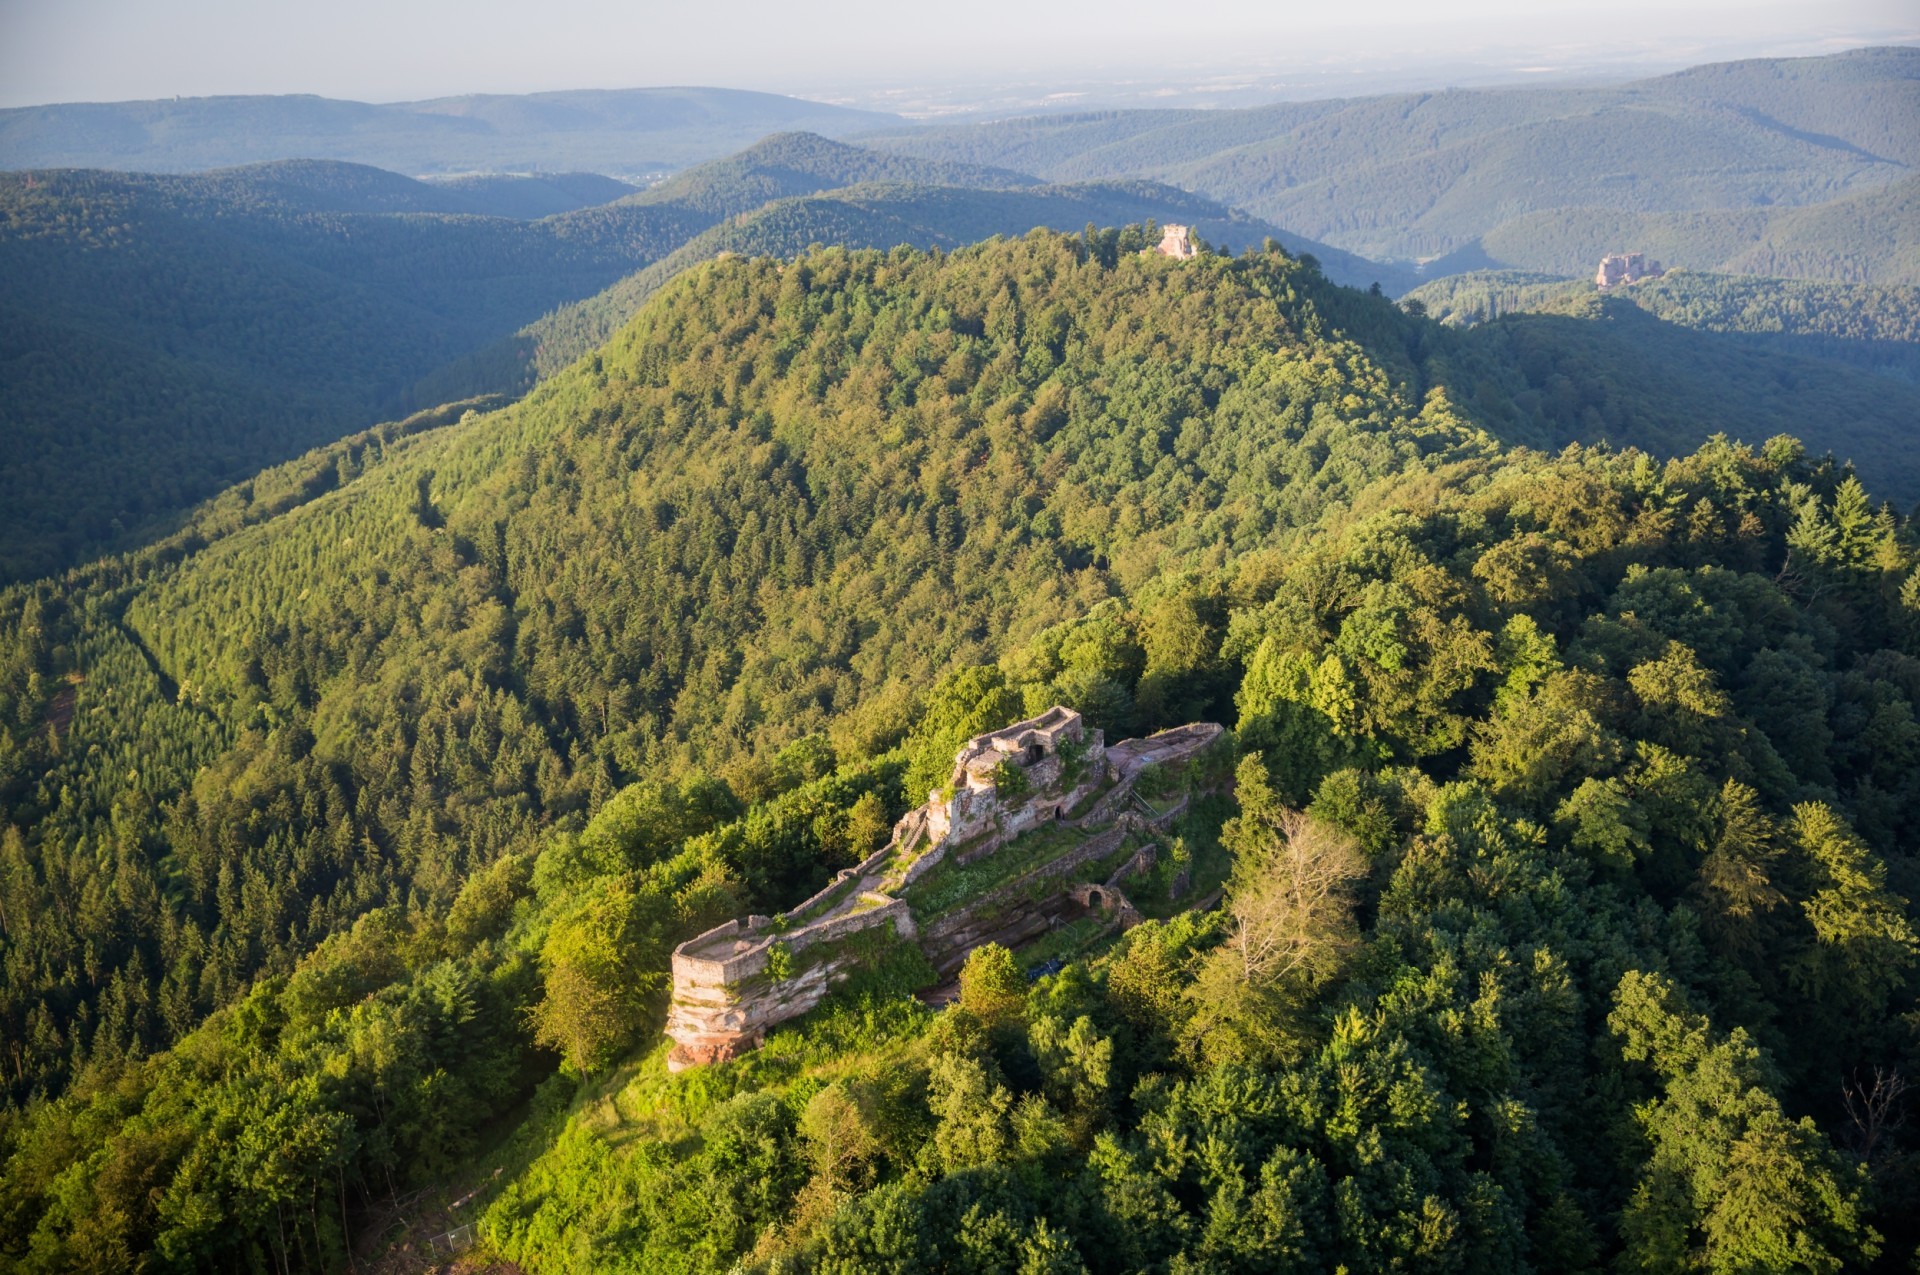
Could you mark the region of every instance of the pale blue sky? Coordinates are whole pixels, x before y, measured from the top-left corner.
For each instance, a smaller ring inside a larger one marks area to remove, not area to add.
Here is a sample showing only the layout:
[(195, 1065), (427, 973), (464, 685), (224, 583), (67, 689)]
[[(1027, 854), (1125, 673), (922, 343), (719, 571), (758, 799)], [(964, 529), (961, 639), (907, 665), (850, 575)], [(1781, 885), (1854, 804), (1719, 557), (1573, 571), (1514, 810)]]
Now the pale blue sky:
[(465, 93), (668, 84), (715, 84), (822, 96), (936, 79), (1154, 74), (1161, 68), (1322, 65), (1329, 59), (1538, 60), (1547, 65), (1596, 49), (1636, 49), (1673, 64), (1766, 52), (1813, 52), (1891, 35), (1920, 36), (1920, 0), (1841, 0), (1771, 5), (1732, 0), (1102, 0), (1098, 3), (986, 0), (928, 5), (892, 0), (625, 0), (0, 0), (0, 105), (230, 93), (301, 92), (382, 101)]

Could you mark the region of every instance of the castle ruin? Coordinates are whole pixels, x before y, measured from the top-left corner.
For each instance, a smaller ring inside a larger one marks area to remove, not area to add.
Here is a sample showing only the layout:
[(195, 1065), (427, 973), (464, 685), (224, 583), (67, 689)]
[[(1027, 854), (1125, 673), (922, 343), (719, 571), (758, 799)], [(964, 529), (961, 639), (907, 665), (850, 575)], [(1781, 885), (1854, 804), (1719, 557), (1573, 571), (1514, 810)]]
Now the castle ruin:
[(1644, 253), (1609, 253), (1601, 259), (1595, 278), (1596, 287), (1603, 290), (1626, 285), (1661, 274), (1664, 270), (1660, 262), (1649, 259)]
[(1190, 229), (1187, 225), (1169, 224), (1163, 227), (1163, 237), (1160, 243), (1152, 250), (1162, 255), (1182, 260), (1191, 259), (1198, 255), (1198, 250), (1192, 238)]
[[(677, 946), (672, 956), (672, 991), (666, 1033), (674, 1042), (668, 1070), (728, 1060), (759, 1046), (768, 1028), (811, 1010), (838, 984), (896, 940), (913, 942), (942, 975), (957, 970), (970, 950), (989, 941), (1017, 946), (1069, 921), (1095, 912), (1123, 926), (1139, 918), (1120, 885), (1156, 864), (1155, 846), (1138, 843), (1185, 812), (1186, 795), (1157, 810), (1134, 790), (1140, 777), (1157, 770), (1165, 776), (1203, 752), (1224, 734), (1217, 724), (1197, 723), (1107, 747), (1101, 731), (1087, 729), (1078, 713), (1058, 705), (1036, 718), (973, 738), (958, 752), (948, 784), (899, 821), (888, 844), (786, 914), (735, 919)], [(978, 893), (954, 895), (952, 873), (1013, 848), (1006, 875)]]

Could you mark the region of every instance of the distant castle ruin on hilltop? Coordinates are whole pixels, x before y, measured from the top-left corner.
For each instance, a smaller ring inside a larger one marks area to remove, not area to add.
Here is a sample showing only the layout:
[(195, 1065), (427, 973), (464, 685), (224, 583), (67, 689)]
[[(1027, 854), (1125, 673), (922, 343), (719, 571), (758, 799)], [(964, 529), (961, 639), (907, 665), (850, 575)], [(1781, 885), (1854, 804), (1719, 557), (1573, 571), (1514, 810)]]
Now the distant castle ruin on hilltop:
[(1163, 227), (1163, 238), (1151, 251), (1173, 258), (1183, 260), (1194, 258), (1198, 255), (1198, 250), (1193, 240), (1190, 229), (1187, 225), (1169, 224)]
[[(667, 1063), (671, 1071), (731, 1059), (760, 1045), (768, 1028), (813, 1009), (835, 985), (880, 957), (893, 942), (911, 941), (943, 975), (956, 971), (973, 948), (992, 941), (1016, 946), (1080, 916), (1099, 915), (1122, 927), (1140, 919), (1120, 885), (1158, 863), (1152, 836), (1185, 811), (1192, 785), (1189, 765), (1223, 736), (1222, 726), (1199, 722), (1109, 747), (1073, 710), (1057, 705), (1039, 717), (973, 738), (958, 752), (948, 784), (897, 823), (888, 844), (805, 902), (778, 917), (753, 916), (728, 922), (678, 946), (672, 956), (672, 995), (665, 1033), (675, 1042)], [(1157, 773), (1156, 792), (1176, 794), (1157, 809), (1136, 790), (1137, 780)], [(994, 856), (1004, 870), (962, 876), (962, 871)]]
[(1595, 286), (1601, 290), (1629, 284), (1664, 273), (1662, 263), (1637, 253), (1614, 253), (1603, 256), (1595, 277)]

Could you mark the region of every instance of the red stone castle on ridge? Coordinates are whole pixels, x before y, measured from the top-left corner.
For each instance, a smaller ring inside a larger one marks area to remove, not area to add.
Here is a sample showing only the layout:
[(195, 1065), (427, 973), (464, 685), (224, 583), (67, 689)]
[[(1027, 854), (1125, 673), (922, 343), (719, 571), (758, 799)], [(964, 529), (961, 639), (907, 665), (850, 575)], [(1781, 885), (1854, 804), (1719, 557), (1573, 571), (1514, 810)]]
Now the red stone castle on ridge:
[(1641, 252), (1628, 253), (1611, 253), (1604, 256), (1599, 265), (1594, 281), (1597, 288), (1604, 291), (1617, 286), (1623, 286), (1662, 274), (1664, 269), (1661, 263), (1651, 259)]
[[(896, 824), (889, 843), (788, 913), (730, 921), (676, 947), (672, 959), (672, 991), (665, 1033), (675, 1042), (668, 1059), (669, 1071), (729, 1060), (760, 1045), (768, 1028), (813, 1009), (832, 988), (900, 942), (913, 943), (937, 972), (951, 975), (974, 948), (991, 941), (1017, 947), (1066, 922), (1093, 915), (1121, 928), (1141, 918), (1120, 887), (1158, 865), (1157, 836), (1185, 811), (1197, 777), (1224, 729), (1214, 723), (1195, 723), (1107, 747), (1100, 730), (1086, 728), (1079, 713), (1057, 705), (1040, 716), (973, 738), (958, 752), (949, 782)], [(992, 856), (1010, 856), (985, 888), (963, 870)], [(1178, 898), (1187, 887), (1183, 872), (1167, 889)], [(1152, 801), (1137, 788), (1150, 775)]]

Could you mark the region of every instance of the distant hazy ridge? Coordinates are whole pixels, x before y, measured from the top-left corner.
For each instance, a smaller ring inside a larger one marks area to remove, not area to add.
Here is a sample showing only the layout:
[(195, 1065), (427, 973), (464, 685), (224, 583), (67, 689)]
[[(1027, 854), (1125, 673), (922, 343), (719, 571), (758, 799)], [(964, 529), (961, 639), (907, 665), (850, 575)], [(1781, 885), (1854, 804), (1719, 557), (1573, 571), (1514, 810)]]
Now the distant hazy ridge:
[(618, 175), (668, 171), (733, 151), (777, 130), (799, 129), (839, 136), (896, 124), (897, 117), (758, 92), (688, 87), (469, 96), (380, 105), (302, 95), (213, 97), (115, 103), (75, 103), (0, 110), (0, 168), (97, 167), (178, 173), (289, 158), (344, 159), (410, 173), (519, 172), (581, 169)]

